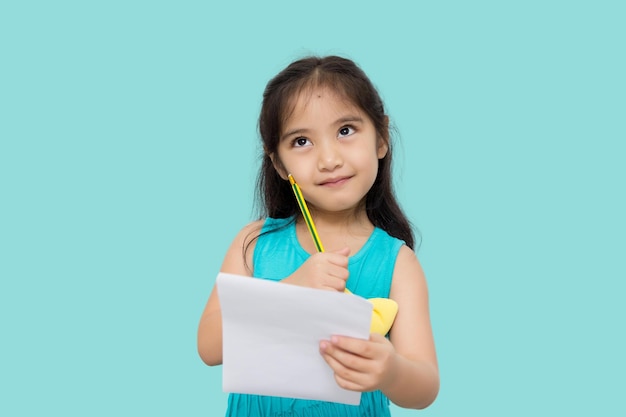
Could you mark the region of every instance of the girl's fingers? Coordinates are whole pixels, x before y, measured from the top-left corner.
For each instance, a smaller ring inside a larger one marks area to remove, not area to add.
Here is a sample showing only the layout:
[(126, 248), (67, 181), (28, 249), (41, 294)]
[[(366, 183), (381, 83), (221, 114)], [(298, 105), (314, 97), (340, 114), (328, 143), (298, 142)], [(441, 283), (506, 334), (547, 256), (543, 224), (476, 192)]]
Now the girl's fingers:
[(329, 351), (327, 354), (328, 347), (323, 344), (327, 341), (321, 343), (320, 349), (323, 357), (326, 362), (333, 371), (335, 380), (340, 387), (348, 390), (359, 391), (364, 391), (366, 387), (364, 386), (363, 381), (366, 380), (367, 375), (348, 367), (335, 356), (338, 352), (336, 348), (333, 355)]
[(328, 274), (336, 277), (345, 281), (349, 276), (349, 272), (346, 268), (334, 265), (328, 269)]
[(335, 378), (340, 386), (347, 389), (354, 389), (362, 391), (377, 389), (389, 380), (392, 365), (393, 349), (390, 342), (384, 336), (377, 334), (372, 334), (369, 340), (356, 339), (350, 337), (332, 336), (330, 341), (321, 341), (320, 350), (324, 358), (335, 374)]
[(323, 341), (320, 345), (322, 354), (326, 357), (332, 359), (333, 363), (337, 363), (339, 366), (333, 366), (333, 370), (337, 371), (341, 368), (362, 371), (366, 364), (366, 360), (352, 353), (338, 347), (331, 342)]
[(378, 334), (370, 334), (370, 341), (366, 340), (340, 336), (332, 336), (330, 341), (332, 346), (355, 355), (368, 359), (374, 358), (376, 353), (376, 345), (369, 342), (376, 342), (379, 336), (384, 339), (384, 337)]

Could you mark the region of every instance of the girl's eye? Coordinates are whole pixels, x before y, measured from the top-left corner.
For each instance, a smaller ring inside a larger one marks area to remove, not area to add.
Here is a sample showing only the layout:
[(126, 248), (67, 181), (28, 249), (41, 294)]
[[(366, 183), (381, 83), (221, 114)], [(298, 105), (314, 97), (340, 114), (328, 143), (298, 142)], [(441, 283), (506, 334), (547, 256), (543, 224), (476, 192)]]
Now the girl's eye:
[(293, 142), (293, 146), (298, 147), (302, 147), (307, 145), (309, 141), (307, 138), (303, 137), (297, 137)]
[(339, 137), (343, 137), (348, 136), (354, 133), (355, 132), (353, 128), (349, 126), (343, 126), (339, 131)]

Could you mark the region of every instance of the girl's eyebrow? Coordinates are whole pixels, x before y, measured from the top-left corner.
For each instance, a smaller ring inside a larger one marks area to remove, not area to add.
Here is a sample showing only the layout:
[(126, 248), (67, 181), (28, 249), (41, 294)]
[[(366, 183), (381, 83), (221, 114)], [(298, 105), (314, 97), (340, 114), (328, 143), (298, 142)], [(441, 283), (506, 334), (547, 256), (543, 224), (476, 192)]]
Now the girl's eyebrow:
[(335, 123), (335, 124), (354, 123), (361, 123), (363, 122), (363, 118), (359, 116), (354, 116), (350, 115), (338, 119)]
[(280, 138), (280, 141), (282, 141), (289, 137), (294, 135), (301, 134), (308, 132), (308, 129), (304, 128), (296, 128), (284, 133)]

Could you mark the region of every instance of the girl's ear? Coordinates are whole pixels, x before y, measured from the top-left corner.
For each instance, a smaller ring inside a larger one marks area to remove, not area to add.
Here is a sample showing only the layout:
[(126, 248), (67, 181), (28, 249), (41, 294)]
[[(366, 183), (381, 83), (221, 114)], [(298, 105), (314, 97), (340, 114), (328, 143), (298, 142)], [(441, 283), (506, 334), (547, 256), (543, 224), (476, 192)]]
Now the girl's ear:
[(268, 155), (270, 159), (274, 168), (282, 179), (284, 180), (288, 180), (288, 174), (285, 169), (280, 160), (277, 156), (276, 153), (272, 153)]
[(385, 126), (384, 131), (382, 136), (378, 138), (377, 151), (377, 156), (379, 160), (385, 157), (388, 151), (389, 147), (389, 120), (388, 116), (385, 116), (385, 122), (384, 120)]
[(386, 140), (385, 140), (380, 139), (379, 142), (377, 150), (377, 155), (378, 159), (383, 159), (386, 155), (388, 151), (388, 144)]

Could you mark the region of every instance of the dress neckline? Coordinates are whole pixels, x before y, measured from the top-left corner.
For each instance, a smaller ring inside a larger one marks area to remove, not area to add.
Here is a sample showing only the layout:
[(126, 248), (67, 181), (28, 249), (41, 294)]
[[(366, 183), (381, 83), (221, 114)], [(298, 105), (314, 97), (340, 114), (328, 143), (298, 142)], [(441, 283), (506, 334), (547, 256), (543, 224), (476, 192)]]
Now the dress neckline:
[[(365, 255), (369, 247), (373, 244), (377, 237), (383, 230), (375, 226), (372, 232), (366, 241), (357, 252), (349, 257), (349, 264), (355, 264), (361, 261)], [(294, 220), (290, 228), (290, 237), (294, 246), (299, 254), (305, 258), (312, 256), (303, 248), (298, 239), (296, 229), (296, 220)]]

